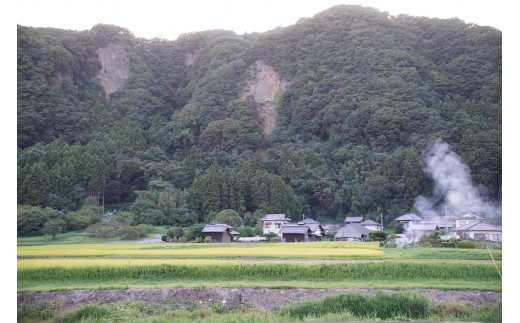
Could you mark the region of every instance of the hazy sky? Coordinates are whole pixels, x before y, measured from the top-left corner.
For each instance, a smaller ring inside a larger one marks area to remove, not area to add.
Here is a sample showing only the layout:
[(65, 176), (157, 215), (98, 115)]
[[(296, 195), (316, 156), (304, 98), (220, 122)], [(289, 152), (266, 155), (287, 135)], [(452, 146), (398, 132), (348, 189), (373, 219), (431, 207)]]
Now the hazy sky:
[(465, 0), (416, 0), (412, 1), (396, 0), (359, 0), (355, 1), (317, 0), (310, 1), (276, 0), (239, 1), (235, 0), (219, 1), (198, 0), (170, 1), (144, 0), (102, 0), (77, 1), (65, 0), (18, 0), (16, 4), (16, 22), (21, 25), (39, 27), (52, 27), (77, 30), (89, 29), (97, 23), (111, 24), (127, 28), (138, 37), (150, 38), (161, 36), (168, 39), (175, 39), (182, 33), (212, 29), (221, 29), (232, 30), (239, 34), (246, 32), (261, 32), (280, 26), (293, 25), (300, 17), (311, 17), (316, 13), (338, 4), (359, 4), (387, 11), (393, 16), (403, 13), (418, 16), (445, 18), (457, 17), (468, 22), (495, 27), (502, 30), (505, 26), (503, 16), (507, 11), (501, 1)]

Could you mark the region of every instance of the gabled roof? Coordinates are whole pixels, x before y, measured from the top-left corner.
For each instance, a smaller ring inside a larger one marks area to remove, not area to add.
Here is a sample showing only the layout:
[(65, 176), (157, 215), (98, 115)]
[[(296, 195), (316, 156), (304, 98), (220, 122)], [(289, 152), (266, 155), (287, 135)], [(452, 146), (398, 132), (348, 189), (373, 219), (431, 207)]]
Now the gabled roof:
[(230, 233), (231, 232), (233, 227), (230, 226), (226, 224), (218, 224), (212, 223), (214, 224), (206, 225), (201, 232), (215, 232), (219, 233), (227, 231), (229, 229)]
[(311, 231), (310, 227), (306, 225), (299, 225), (296, 223), (292, 223), (294, 224), (284, 224), (280, 230), (279, 233), (292, 234), (304, 234)]
[(340, 226), (339, 224), (326, 224), (328, 225), (323, 225), (323, 228), (328, 231), (335, 231), (339, 230)]
[(484, 220), (484, 218), (468, 212), (466, 212), (457, 217), (457, 220)]
[(376, 222), (372, 220), (366, 220), (362, 222), (361, 221), (360, 225), (365, 226), (381, 226), (381, 224)]
[(475, 222), (456, 228), (452, 229), (455, 231), (502, 231), (502, 227), (491, 224), (485, 221), (478, 221), (480, 222)]
[(416, 223), (411, 222), (413, 223), (410, 223), (407, 229), (408, 232), (413, 231), (435, 231), (440, 229), (437, 224)]
[(316, 223), (320, 223), (312, 219), (308, 218), (306, 219), (305, 219), (301, 221), (298, 222), (298, 224), (305, 224)]
[(335, 238), (360, 238), (363, 236), (368, 236), (369, 230), (363, 226), (359, 224), (355, 223), (351, 223), (353, 224), (348, 224), (343, 227), (339, 229), (335, 236)]
[(344, 221), (344, 222), (349, 223), (359, 223), (363, 221), (363, 217), (362, 216), (360, 217), (346, 217)]
[(422, 224), (435, 224), (440, 228), (452, 228), (453, 226), (453, 221), (451, 220), (446, 220), (443, 218), (439, 219), (436, 219), (424, 220), (419, 223)]
[(262, 221), (291, 221), (291, 219), (287, 218), (286, 218), (285, 214), (265, 214), (267, 215), (263, 218), (259, 220)]
[(395, 219), (397, 221), (419, 221), (423, 220), (423, 219), (415, 214), (411, 213), (409, 213), (404, 215), (403, 215)]

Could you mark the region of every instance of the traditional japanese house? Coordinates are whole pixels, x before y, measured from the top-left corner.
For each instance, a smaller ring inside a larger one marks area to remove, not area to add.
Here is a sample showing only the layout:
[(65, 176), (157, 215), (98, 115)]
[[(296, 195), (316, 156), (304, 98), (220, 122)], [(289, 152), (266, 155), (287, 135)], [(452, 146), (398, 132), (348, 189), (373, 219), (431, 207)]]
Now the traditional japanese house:
[(455, 228), (454, 231), (463, 236), (465, 235), (476, 240), (481, 240), (502, 241), (502, 227), (494, 225), (482, 220), (483, 221), (474, 222)]
[(308, 225), (300, 225), (296, 223), (288, 223), (283, 225), (279, 232), (285, 242), (306, 242), (310, 241), (309, 237), (313, 233)]
[(357, 223), (359, 224), (360, 223), (363, 221), (363, 217), (346, 217), (344, 221), (344, 223), (348, 224)]
[(291, 219), (285, 217), (285, 214), (266, 214), (266, 216), (259, 220), (263, 222), (262, 223), (263, 234), (273, 233), (275, 234), (279, 234), (280, 228), (286, 223), (292, 222), (291, 221)]
[(367, 237), (370, 230), (363, 226), (358, 223), (352, 223), (346, 225), (338, 230), (335, 236), (335, 240), (348, 241), (364, 241)]
[(234, 228), (226, 224), (213, 223), (205, 226), (202, 231), (205, 235), (205, 237), (210, 237), (215, 240), (221, 243), (227, 243), (232, 241), (234, 236), (240, 234), (232, 229)]
[(381, 224), (376, 222), (372, 220), (366, 220), (360, 223), (360, 224), (369, 230), (374, 231), (381, 231)]
[(480, 216), (476, 215), (472, 213), (464, 213), (455, 219), (455, 228), (458, 228), (464, 226), (468, 224), (484, 221), (484, 218)]

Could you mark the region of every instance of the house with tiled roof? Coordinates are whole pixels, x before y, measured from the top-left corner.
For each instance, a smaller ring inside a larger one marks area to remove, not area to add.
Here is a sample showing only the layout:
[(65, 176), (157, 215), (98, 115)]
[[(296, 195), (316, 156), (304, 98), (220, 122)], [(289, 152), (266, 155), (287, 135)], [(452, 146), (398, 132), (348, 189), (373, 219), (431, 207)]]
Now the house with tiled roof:
[(423, 219), (415, 214), (411, 213), (407, 213), (409, 214), (405, 214), (395, 219), (395, 221), (397, 221), (403, 223), (408, 223), (414, 221), (422, 221)]
[(360, 223), (363, 221), (363, 217), (362, 216), (360, 217), (346, 217), (344, 221), (346, 224), (357, 223), (359, 224)]
[(473, 214), (474, 213), (465, 212), (457, 217), (455, 221), (455, 226), (456, 228), (467, 225), (467, 224), (479, 222), (484, 220), (484, 218), (480, 216)]
[(226, 224), (218, 223), (212, 223), (204, 227), (202, 231), (205, 235), (205, 237), (210, 237), (215, 240), (221, 243), (225, 243), (233, 241), (233, 237), (239, 234), (238, 232), (234, 231), (232, 227)]
[(350, 223), (339, 229), (335, 236), (335, 240), (346, 241), (364, 241), (368, 236), (370, 230), (363, 226), (358, 223)]
[(266, 216), (259, 220), (262, 222), (262, 226), (263, 234), (267, 234), (271, 233), (278, 234), (279, 236), (279, 232), (282, 226), (286, 223), (292, 222), (290, 218), (286, 218), (285, 214), (266, 214)]
[[(299, 225), (304, 225), (308, 226), (311, 230), (311, 235), (310, 233), (309, 240), (312, 241), (322, 241), (324, 236), (325, 236), (325, 230), (323, 226), (318, 222), (312, 219), (307, 218), (297, 223)], [(288, 223), (284, 225), (293, 225), (290, 223)]]
[(301, 225), (297, 223), (285, 223), (279, 231), (279, 232), (284, 242), (305, 242), (310, 241), (310, 235), (313, 233), (308, 225)]
[(460, 235), (465, 235), (476, 240), (481, 240), (502, 241), (502, 227), (491, 224), (482, 220), (477, 222), (472, 222), (468, 224), (455, 228), (453, 231), (458, 233)]
[(372, 220), (366, 220), (360, 223), (360, 225), (361, 225), (368, 229), (372, 231), (381, 231), (381, 224), (376, 222)]

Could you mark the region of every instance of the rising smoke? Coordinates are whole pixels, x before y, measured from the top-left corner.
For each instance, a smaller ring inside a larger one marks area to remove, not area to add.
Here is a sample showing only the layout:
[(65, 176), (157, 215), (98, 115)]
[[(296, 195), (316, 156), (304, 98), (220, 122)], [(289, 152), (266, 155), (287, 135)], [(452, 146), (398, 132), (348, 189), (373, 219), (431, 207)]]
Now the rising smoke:
[[(425, 175), (434, 181), (433, 199), (420, 196), (415, 200), (415, 208), (424, 216), (437, 216), (441, 211), (443, 216), (445, 208), (447, 206), (448, 214), (456, 216), (463, 212), (481, 212), (488, 216), (500, 212), (500, 206), (495, 202), (491, 201), (487, 193), (487, 189), (483, 185), (474, 186), (472, 182), (471, 173), (469, 167), (460, 159), (462, 158), (452, 151), (450, 145), (440, 139), (426, 148), (421, 155), (423, 171)], [(436, 208), (438, 211), (433, 210), (436, 204)]]

